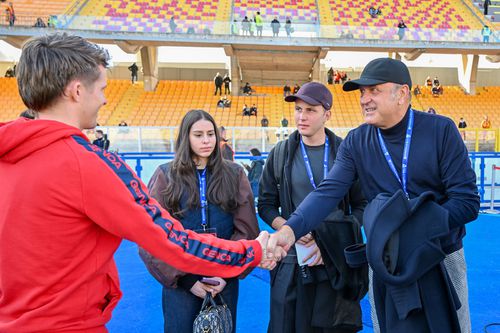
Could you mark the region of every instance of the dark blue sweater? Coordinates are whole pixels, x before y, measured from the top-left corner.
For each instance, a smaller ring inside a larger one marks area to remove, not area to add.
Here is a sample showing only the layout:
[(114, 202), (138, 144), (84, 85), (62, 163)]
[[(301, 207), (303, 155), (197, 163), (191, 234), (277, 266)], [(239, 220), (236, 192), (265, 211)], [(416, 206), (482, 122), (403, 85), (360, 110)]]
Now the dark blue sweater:
[[(477, 218), (480, 203), (476, 183), (476, 176), (471, 166), (466, 148), (458, 131), (451, 119), (441, 116), (415, 111), (414, 125), (408, 164), (408, 179), (407, 188), (410, 198), (414, 198), (426, 191), (432, 191), (436, 196), (436, 201), (449, 211), (450, 236), (444, 242), (443, 246), (449, 254), (461, 247), (461, 240), (465, 234), (464, 224)], [(286, 224), (292, 228), (297, 239), (316, 227), (343, 198), (358, 174), (365, 198), (370, 201), (380, 193), (392, 194), (401, 189), (401, 185), (389, 167), (380, 147), (376, 127), (364, 124), (350, 132), (340, 146), (334, 166), (315, 191), (311, 192), (291, 216)], [(384, 140), (398, 172), (401, 177), (401, 164), (409, 112), (407, 112), (401, 122), (387, 130), (381, 130)]]

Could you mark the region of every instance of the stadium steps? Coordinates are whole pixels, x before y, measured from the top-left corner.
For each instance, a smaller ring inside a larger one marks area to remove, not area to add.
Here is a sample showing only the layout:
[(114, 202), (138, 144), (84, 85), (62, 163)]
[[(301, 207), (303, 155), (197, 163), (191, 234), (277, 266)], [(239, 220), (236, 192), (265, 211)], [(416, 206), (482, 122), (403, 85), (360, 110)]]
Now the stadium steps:
[(232, 7), (232, 0), (219, 0), (218, 5), (218, 9), (216, 13), (214, 29), (213, 34), (230, 34), (230, 22)]
[(130, 84), (127, 89), (123, 94), (123, 98), (117, 104), (114, 111), (110, 115), (109, 120), (104, 124), (111, 126), (116, 126), (120, 121), (125, 120), (129, 124), (131, 124), (131, 120), (137, 107), (139, 101), (139, 97), (144, 93), (144, 86), (142, 82), (136, 82), (134, 85)]
[(317, 0), (318, 8), (318, 12), (320, 19), (321, 26), (320, 27), (322, 36), (333, 36), (334, 34), (334, 29), (332, 26), (334, 20), (333, 19), (332, 11), (329, 2), (329, 0)]

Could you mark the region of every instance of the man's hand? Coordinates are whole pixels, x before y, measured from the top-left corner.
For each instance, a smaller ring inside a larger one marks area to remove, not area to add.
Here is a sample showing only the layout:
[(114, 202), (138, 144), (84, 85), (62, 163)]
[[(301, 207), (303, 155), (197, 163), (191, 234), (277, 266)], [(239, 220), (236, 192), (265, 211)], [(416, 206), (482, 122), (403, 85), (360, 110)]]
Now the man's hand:
[(275, 247), (275, 249), (272, 254), (267, 253), (268, 242), (270, 237), (269, 233), (266, 231), (262, 231), (257, 239), (260, 243), (262, 248), (262, 259), (259, 267), (270, 270), (274, 269), (277, 264), (282, 258), (286, 256), (286, 252), (283, 248), (279, 246)]
[(295, 236), (293, 231), (290, 227), (285, 225), (281, 227), (278, 231), (272, 234), (269, 238), (267, 244), (267, 248), (265, 252), (267, 259), (271, 259), (275, 258), (280, 260), (284, 256), (283, 253), (286, 255), (286, 253), (295, 242)]
[(307, 265), (310, 266), (322, 265), (324, 264), (320, 250), (313, 237), (310, 241), (305, 244), (303, 244), (307, 247), (313, 247), (313, 251), (307, 256), (304, 258), (303, 262), (307, 262), (310, 258), (314, 258), (312, 262)]

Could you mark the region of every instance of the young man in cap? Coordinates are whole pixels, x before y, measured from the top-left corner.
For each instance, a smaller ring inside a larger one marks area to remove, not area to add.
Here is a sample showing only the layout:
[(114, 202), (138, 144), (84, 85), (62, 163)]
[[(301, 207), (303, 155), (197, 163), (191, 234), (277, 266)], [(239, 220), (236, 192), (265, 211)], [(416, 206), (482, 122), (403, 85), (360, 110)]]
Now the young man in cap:
[[(360, 301), (364, 294), (352, 297), (346, 296), (352, 293), (350, 283), (338, 283), (347, 279), (348, 272), (344, 269), (343, 248), (330, 234), (337, 234), (345, 243), (352, 235), (345, 235), (334, 221), (343, 215), (347, 207), (361, 223), (364, 206), (367, 204), (362, 195), (358, 183), (349, 191), (349, 200), (335, 207), (330, 207), (331, 214), (325, 219), (331, 221), (301, 237), (296, 245), (291, 248), (289, 254), (272, 272), (271, 287), (270, 321), (268, 332), (277, 333), (309, 332), (314, 333), (339, 333), (356, 332), (362, 328)], [(294, 210), (302, 201), (324, 178), (332, 166), (339, 147), (342, 140), (324, 126), (331, 116), (332, 94), (322, 83), (311, 82), (303, 85), (296, 94), (285, 97), (285, 101), (295, 103), (294, 117), (297, 128), (286, 140), (279, 142), (270, 152), (259, 186), (258, 210), (262, 219), (275, 229), (279, 229)], [(302, 260), (296, 253), (309, 252)], [(341, 253), (340, 261), (333, 253)]]
[[(355, 178), (359, 177), (364, 194), (370, 202), (381, 194), (396, 194), (402, 190), (409, 199), (414, 199), (429, 191), (435, 196), (435, 200), (446, 213), (448, 232), (439, 239), (439, 245), (433, 245), (445, 255), (443, 273), (439, 283), (454, 282), (447, 296), (448, 305), (439, 307), (427, 303), (417, 304), (421, 298), (416, 298), (417, 303), (409, 305), (407, 316), (399, 316), (389, 311), (390, 302), (381, 304), (380, 291), (375, 289), (375, 300), (381, 332), (429, 332), (431, 327), (438, 327), (438, 332), (470, 332), (467, 292), (466, 269), (461, 240), (465, 234), (465, 224), (476, 219), (479, 211), (479, 197), (477, 192), (476, 177), (469, 160), (467, 150), (455, 125), (450, 119), (437, 115), (430, 115), (412, 109), (410, 103), (411, 78), (407, 67), (402, 62), (387, 58), (380, 58), (372, 61), (366, 66), (359, 79), (346, 82), (343, 87), (345, 91), (360, 89), (361, 94), (360, 102), (366, 123), (351, 131), (340, 146), (333, 168), (317, 189), (308, 195), (277, 233), (271, 236), (267, 250), (270, 255), (275, 245), (292, 244), (320, 224), (331, 210), (344, 197)], [(420, 288), (407, 291), (413, 296), (442, 290)], [(435, 221), (429, 220), (426, 224), (429, 233), (433, 231)], [(416, 264), (425, 262), (425, 258), (421, 258)], [(438, 262), (433, 268), (440, 267), (442, 262)], [(441, 318), (435, 318), (435, 314), (442, 314)], [(402, 270), (406, 267), (395, 267)], [(369, 217), (365, 214), (364, 221)], [(460, 303), (456, 300), (457, 293)], [(394, 246), (396, 252), (400, 249)]]
[[(113, 255), (123, 238), (133, 241), (155, 256), (180, 270), (208, 276), (235, 277), (251, 266), (256, 266), (261, 257), (261, 244), (256, 241), (224, 241), (209, 235), (200, 235), (185, 229), (162, 208), (148, 193), (146, 187), (120, 157), (91, 144), (81, 130), (96, 127), (98, 111), (105, 103), (106, 69), (109, 59), (107, 51), (79, 37), (66, 34), (52, 34), (33, 38), (24, 45), (18, 65), (17, 80), (20, 94), (26, 106), (38, 114), (35, 120), (20, 118), (14, 121), (0, 124), (0, 178), (2, 182), (0, 199), (0, 332), (19, 332), (102, 333), (107, 332), (105, 325), (121, 297), (118, 274)], [(258, 238), (264, 244), (264, 235)]]

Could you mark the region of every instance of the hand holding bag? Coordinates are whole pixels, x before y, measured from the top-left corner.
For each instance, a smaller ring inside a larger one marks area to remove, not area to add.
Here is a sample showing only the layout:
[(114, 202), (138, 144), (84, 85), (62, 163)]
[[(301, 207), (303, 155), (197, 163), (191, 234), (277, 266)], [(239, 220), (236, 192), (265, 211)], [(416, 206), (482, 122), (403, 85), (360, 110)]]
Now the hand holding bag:
[(219, 294), (221, 305), (217, 305), (210, 293), (207, 293), (201, 308), (200, 312), (195, 319), (193, 325), (193, 333), (231, 333), (233, 328), (232, 322), (232, 318), (230, 310), (225, 303), (221, 295)]

